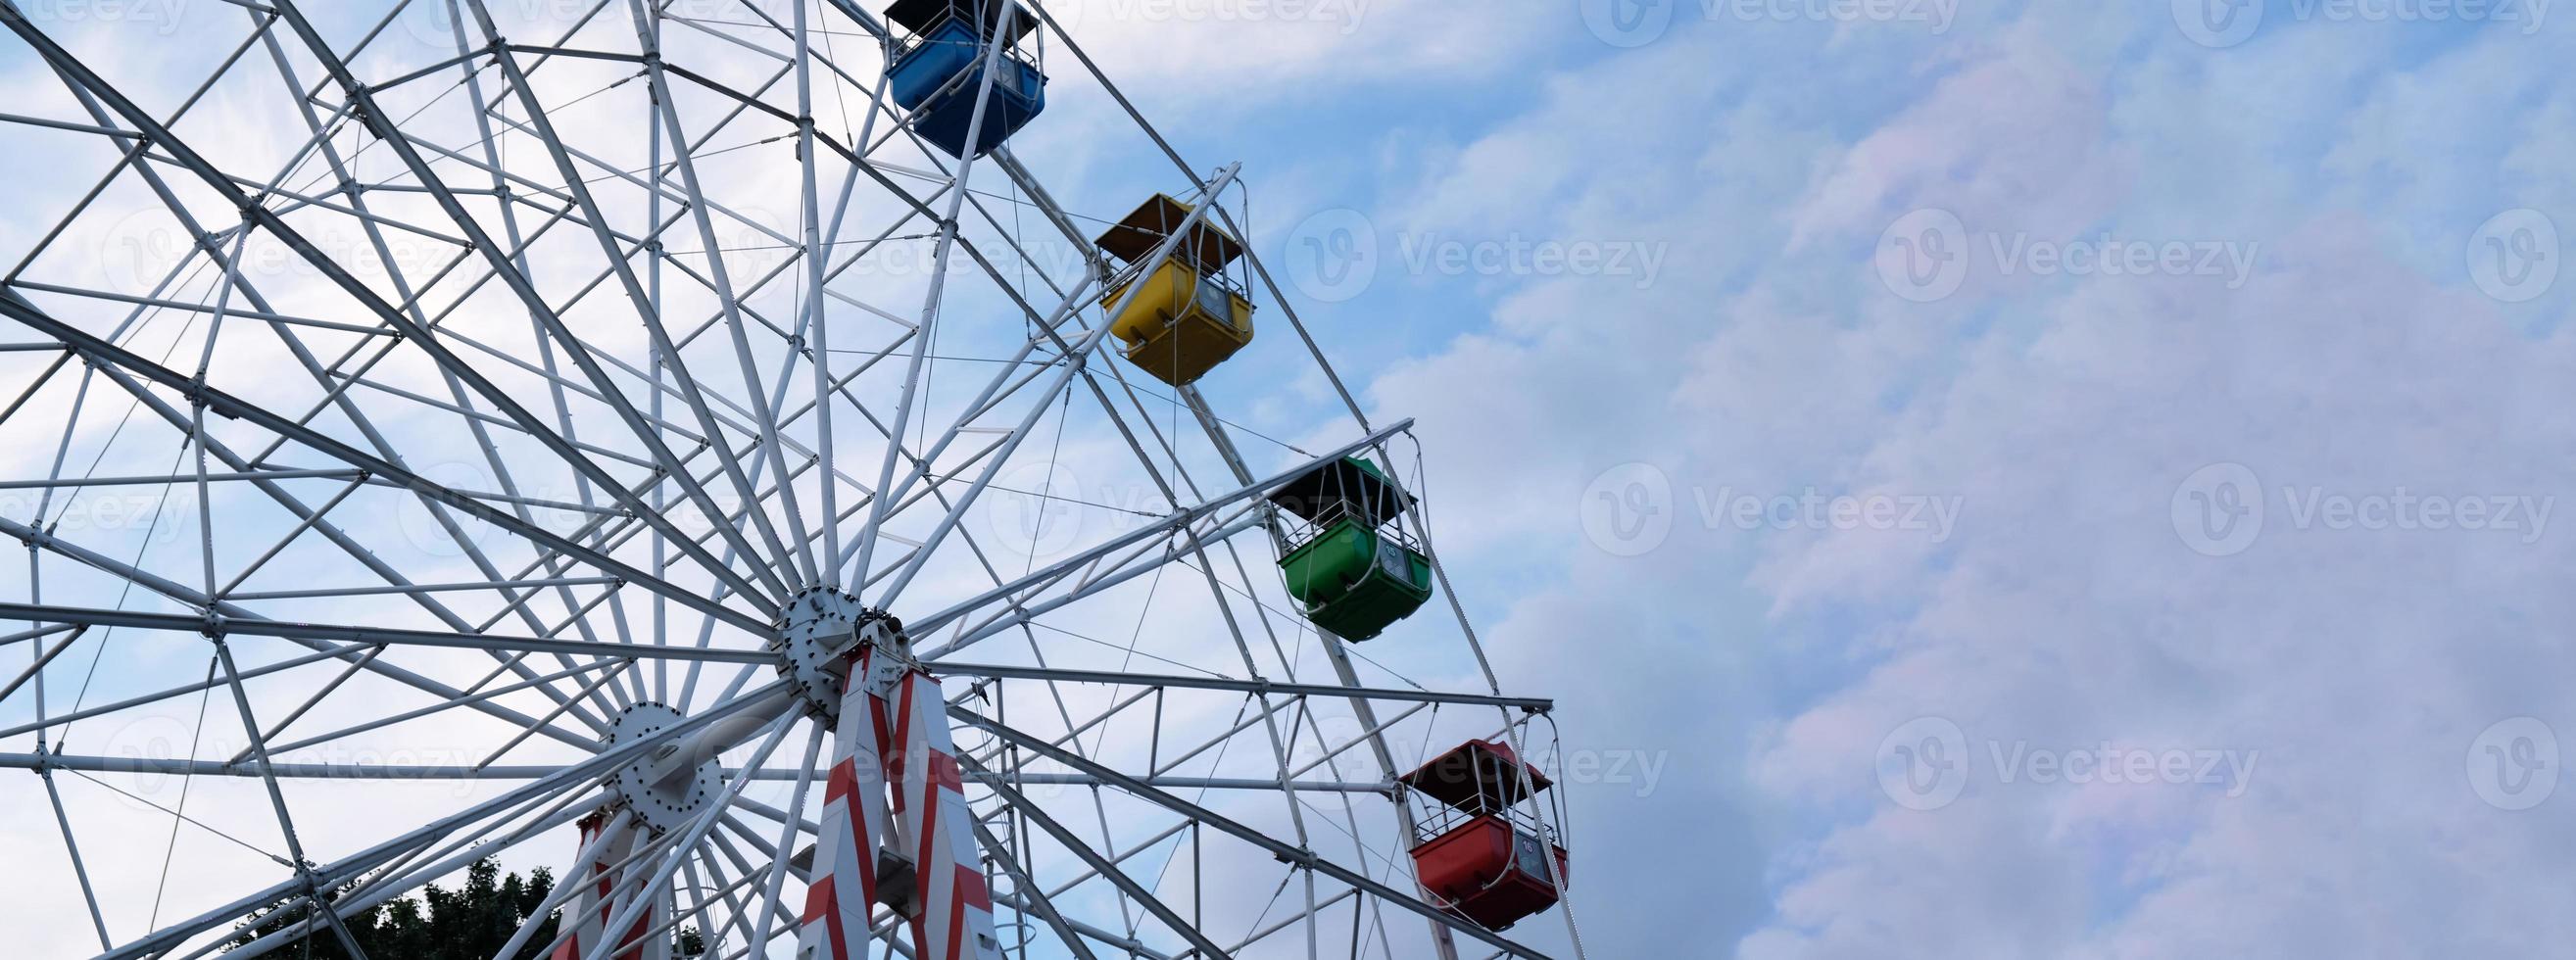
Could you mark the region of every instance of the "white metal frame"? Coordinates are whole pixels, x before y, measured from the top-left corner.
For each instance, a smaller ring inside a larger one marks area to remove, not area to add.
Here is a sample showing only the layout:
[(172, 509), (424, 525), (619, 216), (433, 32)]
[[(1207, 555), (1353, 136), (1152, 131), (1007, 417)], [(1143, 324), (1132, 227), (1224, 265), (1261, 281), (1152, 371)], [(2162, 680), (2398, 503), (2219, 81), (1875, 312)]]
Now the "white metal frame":
[[(0, 486), (36, 499), (0, 529), (26, 546), (24, 598), (0, 600), (5, 675), (0, 765), (36, 772), (104, 957), (212, 957), (254, 912), (286, 910), (299, 924), (223, 954), (251, 958), (311, 934), (359, 951), (343, 920), (530, 840), (575, 850), (563, 884), (511, 944), (526, 948), (547, 911), (567, 909), (558, 944), (589, 960), (629, 954), (607, 931), (648, 930), (646, 951), (694, 923), (722, 957), (779, 955), (800, 938), (801, 848), (831, 840), (821, 778), (853, 749), (781, 681), (767, 643), (794, 597), (834, 587), (910, 616), (905, 687), (940, 726), (929, 740), (962, 771), (948, 856), (987, 887), (1002, 956), (1399, 956), (1384, 912), (1412, 913), (1443, 960), (1471, 941), (1504, 957), (1542, 954), (1424, 903), (1402, 854), (1416, 827), (1394, 781), (1403, 737), (1427, 737), (1447, 710), (1513, 738), (1548, 701), (1503, 694), (1436, 554), (1432, 560), (1485, 690), (1414, 686), (1277, 608), (1277, 585), (1239, 536), (1284, 537), (1264, 494), (1315, 465), (1388, 447), (1411, 423), (1371, 424), (1256, 254), (1245, 262), (1356, 424), (1347, 443), (1258, 471), (1200, 390), (1137, 383), (1096, 353), (1124, 300), (1101, 302), (1109, 269), (1031, 168), (1009, 150), (953, 162), (914, 140), (874, 74), (893, 37), (853, 0), (709, 4), (595, 0), (538, 43), (508, 37), (485, 0), (398, 0), (352, 35), (293, 0), (238, 1), (235, 36), (194, 21), (189, 43), (222, 54), (173, 110), (157, 115), (11, 1), (0, 0), (0, 23), (61, 80), (78, 116), (0, 115), (0, 125), (105, 141), (120, 157), (0, 282), (0, 324), (32, 340), (0, 344), (0, 422), (47, 445)], [(281, 878), (193, 916), (138, 925), (102, 894), (83, 846), (66, 779), (142, 774), (257, 780)], [(1013, 575), (964, 520), (1077, 404), (1157, 503), (1126, 531)], [(1143, 669), (1060, 664), (1071, 614), (1168, 587), (1189, 590), (1219, 661)], [(388, 840), (308, 848), (314, 824), (347, 812), (292, 796), (302, 781), (516, 783)], [(144, 294), (65, 272), (59, 250), (141, 192), (186, 247)], [(215, 698), (243, 743), (226, 758), (113, 756), (73, 749), (94, 725)], [(127, 536), (60, 529), (66, 500), (113, 488), (189, 494), (196, 536), (178, 559)], [(1221, 201), (1239, 170), (1190, 167), (1044, 8), (1041, 26), (1171, 163), (1196, 209), (1142, 265), (1150, 272), (1203, 217), (1249, 240)], [(123, 636), (202, 643), (203, 676), (101, 701), (60, 687)], [(468, 720), (509, 730), (471, 763), (309, 762), (300, 752)], [(204, 152), (200, 103), (248, 104), (252, 86), (295, 131), (272, 169), (248, 170), (234, 151)], [(706, 763), (721, 787), (683, 826), (655, 830), (619, 810), (618, 770), (684, 777)], [(734, 151), (793, 141), (796, 227), (763, 224), (723, 179)], [(873, 253), (919, 238), (932, 245), (917, 308), (884, 307), (854, 269)], [(942, 338), (1024, 332), (963, 402), (933, 389)], [(841, 905), (867, 945), (921, 957), (925, 928), (863, 899)], [(440, 563), (392, 555), (380, 510), (418, 511), (456, 551)], [(633, 80), (646, 95), (639, 122), (603, 143), (576, 108)], [(1038, 240), (1083, 252), (1079, 276), (1006, 271), (994, 257), (1036, 262), (1020, 214), (1035, 215)], [(130, 428), (168, 438), (169, 466), (97, 472)], [(640, 739), (611, 743), (613, 723), (645, 702), (672, 705), (687, 719)], [(728, 230), (789, 252), (765, 269), (727, 255)], [(1208, 869), (1276, 872), (1275, 909)], [(445, 42), (389, 53), (424, 12), (444, 15)], [(482, 482), (451, 485), (419, 461), (462, 452)], [(1239, 934), (1213, 925), (1209, 894), (1258, 912)], [(262, 272), (253, 246), (288, 250), (305, 279)], [(222, 359), (246, 348), (279, 358), (258, 370)], [(1004, 51), (988, 43), (978, 117)], [(379, 705), (364, 689), (426, 698), (426, 706)], [(826, 130), (824, 98), (863, 116)], [(664, 50), (723, 51), (720, 62), (665, 59)], [(1186, 910), (1166, 876), (1187, 857)], [(1431, 546), (1419, 504), (1403, 522)], [(335, 252), (315, 225), (361, 245)]]

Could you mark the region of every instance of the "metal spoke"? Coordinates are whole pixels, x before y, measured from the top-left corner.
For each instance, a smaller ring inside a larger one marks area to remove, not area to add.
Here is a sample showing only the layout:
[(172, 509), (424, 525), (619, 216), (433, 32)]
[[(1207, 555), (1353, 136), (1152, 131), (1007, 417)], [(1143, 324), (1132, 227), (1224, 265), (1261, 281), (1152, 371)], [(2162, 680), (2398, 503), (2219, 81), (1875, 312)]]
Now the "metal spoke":
[[(79, 21), (30, 17), (0, 0), (0, 18), (62, 89), (0, 123), (76, 145), (64, 162), (102, 171), (0, 280), (1, 351), (29, 381), (0, 395), (0, 425), (31, 452), (0, 530), (28, 547), (26, 590), (0, 600), (1, 702), (1, 769), (31, 770), (64, 843), (61, 916), (76, 892), (108, 957), (292, 956), (305, 943), (382, 956), (365, 916), (500, 851), (548, 864), (560, 881), (500, 951), (602, 960), (699, 930), (716, 960), (808, 947), (839, 873), (822, 870), (826, 825), (840, 824), (832, 870), (893, 869), (877, 899), (834, 902), (850, 954), (956, 959), (971, 933), (1006, 957), (1457, 956), (1456, 940), (1541, 955), (1440, 910), (1406, 855), (1423, 835), (1398, 752), (1471, 722), (1524, 756), (1552, 701), (1499, 687), (1413, 499), (1403, 517), (1459, 623), (1408, 625), (1395, 656), (1373, 657), (1324, 630), (1264, 562), (1297, 546), (1290, 515), (1267, 498), (1312, 471), (1364, 456), (1415, 495), (1388, 446), (1411, 422), (1371, 423), (1254, 251), (1210, 267), (1201, 230), (1247, 239), (1242, 164), (1187, 165), (1039, 0), (984, 5), (943, 40), (851, 0), (810, 0), (713, 16), (656, 0), (593, 0), (544, 14), (483, 0), (400, 0), (347, 10), (271, 0), (207, 21), (183, 81), (91, 56)], [(117, 778), (220, 777), (279, 831), (275, 865), (220, 876), (243, 896), (186, 919), (127, 930), (98, 835), (121, 824), (57, 780), (130, 793)], [(1095, 80), (1059, 95), (1107, 98), (1181, 173), (1168, 193), (1186, 207), (1132, 248), (1090, 239), (1103, 211), (1066, 208), (1026, 139), (950, 154), (1007, 121), (1053, 55)], [(1261, 302), (1301, 343), (1274, 345), (1334, 388), (1320, 404), (1276, 390), (1258, 414), (1220, 413), (1282, 371), (1269, 361), (1167, 386), (1133, 342), (1132, 314), (1167, 266)], [(169, 754), (116, 741), (220, 696), (244, 740)], [(1012, 543), (1005, 496), (1115, 515), (1071, 544)], [(383, 794), (409, 790), (436, 812), (330, 852)], [(66, 520), (113, 497), (141, 503), (141, 530)], [(924, 96), (901, 63), (946, 42), (962, 45)], [(1408, 938), (1389, 935), (1386, 905), (1423, 918)], [(858, 827), (855, 790), (894, 804)], [(203, 650), (202, 671), (168, 669), (168, 650)], [(443, 754), (379, 760), (434, 734)], [(134, 64), (165, 59), (132, 38)]]

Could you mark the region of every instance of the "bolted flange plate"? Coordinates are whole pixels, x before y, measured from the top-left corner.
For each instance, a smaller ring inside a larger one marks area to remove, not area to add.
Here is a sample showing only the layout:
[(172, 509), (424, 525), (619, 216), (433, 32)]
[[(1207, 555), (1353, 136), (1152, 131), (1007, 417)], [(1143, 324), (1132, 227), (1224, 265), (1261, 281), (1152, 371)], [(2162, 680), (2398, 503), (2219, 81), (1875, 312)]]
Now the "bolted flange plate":
[[(722, 785), (722, 773), (715, 759), (704, 762), (689, 774), (664, 785), (652, 783), (651, 769), (664, 755), (682, 748), (677, 741), (647, 752), (645, 756), (616, 770), (608, 779), (607, 786), (656, 834), (683, 826), (703, 810)], [(660, 703), (645, 701), (636, 703), (613, 719), (610, 740), (612, 746), (634, 741), (680, 722), (684, 718), (678, 710)]]
[(896, 652), (908, 654), (900, 622), (885, 612), (864, 606), (856, 596), (834, 588), (815, 588), (795, 595), (783, 608), (771, 649), (779, 656), (778, 671), (805, 706), (809, 714), (828, 722), (836, 721), (846, 687), (848, 657), (861, 643), (872, 643)]

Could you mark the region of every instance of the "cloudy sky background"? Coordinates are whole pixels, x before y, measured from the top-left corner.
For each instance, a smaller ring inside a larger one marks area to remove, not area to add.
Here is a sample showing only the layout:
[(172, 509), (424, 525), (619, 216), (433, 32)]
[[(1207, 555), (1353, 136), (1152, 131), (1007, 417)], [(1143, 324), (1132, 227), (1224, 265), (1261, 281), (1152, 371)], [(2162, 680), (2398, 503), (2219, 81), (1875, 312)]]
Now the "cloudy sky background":
[[(2227, 28), (2160, 4), (1990, 4), (1819, 20), (1803, 6), (1534, 7), (1505, 14), (1382, 4), (1336, 55), (1287, 80), (1282, 110), (1366, 117), (1365, 145), (1306, 143), (1290, 185), (1370, 217), (1380, 255), (1369, 291), (1324, 313), (1323, 328), (1355, 346), (1396, 317), (1419, 348), (1355, 350), (1375, 406), (1419, 415), (1444, 473), (1509, 481), (1443, 485), (1444, 533), (1516, 679), (1564, 698), (1563, 724), (1585, 743), (1669, 753), (1670, 773), (1645, 797), (1605, 782), (1578, 792), (1578, 917), (1599, 956), (2543, 955), (2566, 941), (2565, 796), (2546, 797), (2571, 704), (2562, 684), (2566, 534), (2537, 517), (2565, 486), (2568, 291), (2549, 241), (2571, 207), (2569, 28), (2528, 7), (2439, 22), (2288, 3), (2244, 6)], [(1413, 270), (1400, 251), (1437, 239), (1646, 245), (1669, 251), (1655, 278)], [(1955, 525), (1738, 518), (1727, 505), (1807, 494), (1958, 508)], [(2101, 240), (2194, 250), (2186, 267), (2081, 277), (2011, 253)], [(2183, 774), (2049, 783), (2017, 751), (2103, 753), (2186, 758)], [(2448, 527), (2405, 496), (2529, 503), (2518, 529)], [(1944, 293), (1892, 273), (1929, 222), (1962, 254)], [(2213, 536), (2195, 498), (2262, 506), (2260, 533)], [(1476, 34), (1477, 56), (1409, 46), (1420, 17)], [(1604, 513), (1641, 483), (1671, 526), (1651, 550), (1645, 518)], [(1939, 774), (1903, 766), (1927, 732), (1966, 750)], [(1380, 57), (1418, 69), (1399, 85), (1373, 78)], [(2320, 498), (2350, 499), (2357, 518), (2339, 523)]]
[[(1419, 417), (1442, 553), (1511, 690), (1557, 696), (1568, 748), (1620, 760), (1571, 784), (1575, 918), (1592, 957), (2536, 956), (2565, 948), (2576, 830), (2556, 736), (2576, 725), (2567, 654), (2569, 519), (2552, 513), (2576, 448), (2560, 229), (2576, 229), (2575, 28), (2538, 0), (2481, 8), (2294, 2), (2084, 4), (1537, 2), (1510, 5), (1364, 0), (1300, 8), (1078, 0), (1060, 14), (1189, 157), (1246, 161), (1259, 249), (1372, 415)], [(1085, 141), (1111, 107), (1062, 97), (1013, 150), (1052, 158), (1086, 196), (1132, 195), (1116, 152)], [(1311, 378), (1219, 394), (1281, 431), (1328, 433), (1330, 396)], [(12, 257), (45, 222), (0, 214)], [(1553, 947), (1567, 936), (1553, 915), (1514, 932)], [(0, 56), (14, 87), (34, 71), (12, 44)]]

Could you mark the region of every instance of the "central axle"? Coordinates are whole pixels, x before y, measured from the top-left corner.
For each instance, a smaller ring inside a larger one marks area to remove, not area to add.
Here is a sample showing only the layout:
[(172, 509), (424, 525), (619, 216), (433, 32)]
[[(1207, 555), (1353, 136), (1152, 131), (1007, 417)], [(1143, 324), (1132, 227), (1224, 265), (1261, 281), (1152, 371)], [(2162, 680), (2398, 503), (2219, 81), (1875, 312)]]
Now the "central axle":
[[(811, 588), (790, 598), (776, 622), (776, 632), (768, 644), (785, 687), (698, 731), (660, 747), (616, 770), (608, 779), (608, 787), (656, 833), (684, 826), (722, 787), (724, 777), (718, 758), (791, 710), (801, 709), (826, 725), (837, 723), (855, 650), (871, 646), (882, 655), (870, 658), (879, 685), (890, 682), (913, 663), (909, 642), (898, 620), (881, 610), (866, 607), (853, 595), (831, 587)], [(609, 744), (613, 746), (649, 736), (685, 719), (678, 708), (645, 700), (630, 707), (613, 719)]]

